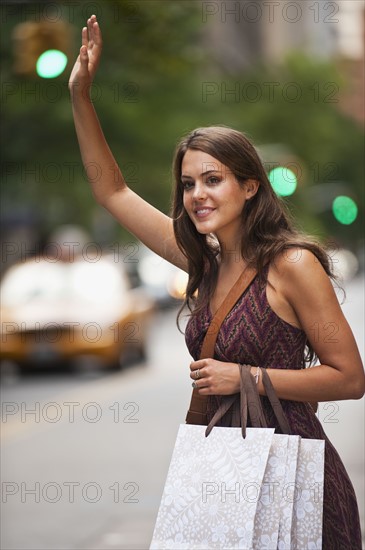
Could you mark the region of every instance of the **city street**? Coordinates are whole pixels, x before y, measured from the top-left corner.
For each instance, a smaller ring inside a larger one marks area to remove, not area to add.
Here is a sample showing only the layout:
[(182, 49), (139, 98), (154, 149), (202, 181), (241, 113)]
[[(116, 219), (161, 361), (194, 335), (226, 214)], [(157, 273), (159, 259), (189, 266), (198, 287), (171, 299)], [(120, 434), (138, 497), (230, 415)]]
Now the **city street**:
[[(33, 373), (21, 377), (10, 370), (2, 373), (1, 477), (2, 481), (1, 546), (4, 550), (53, 549), (107, 550), (112, 549), (145, 549), (149, 546), (167, 471), (179, 423), (183, 424), (191, 393), (189, 370), (190, 356), (185, 346), (184, 337), (176, 327), (176, 309), (155, 313), (150, 330), (147, 362), (132, 365), (120, 372), (109, 373), (93, 370), (66, 371)], [(355, 487), (362, 517), (364, 513), (364, 400), (321, 404), (318, 414), (328, 435), (341, 455)], [(347, 299), (343, 308), (353, 330), (361, 352), (364, 348), (364, 278), (357, 278), (346, 287)]]

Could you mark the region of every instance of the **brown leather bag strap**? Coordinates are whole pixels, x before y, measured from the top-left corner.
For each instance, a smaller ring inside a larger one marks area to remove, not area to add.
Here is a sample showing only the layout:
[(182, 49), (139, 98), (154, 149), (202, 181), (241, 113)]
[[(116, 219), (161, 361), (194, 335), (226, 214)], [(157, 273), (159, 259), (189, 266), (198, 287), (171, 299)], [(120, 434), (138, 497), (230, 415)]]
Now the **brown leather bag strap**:
[(214, 315), (209, 326), (203, 342), (199, 359), (213, 357), (214, 355), (214, 349), (219, 330), (225, 318), (248, 287), (257, 274), (256, 270), (252, 268), (246, 268), (242, 273)]
[[(242, 273), (234, 285), (229, 292), (227, 296), (214, 315), (209, 326), (203, 342), (200, 355), (200, 359), (214, 357), (214, 349), (219, 330), (225, 318), (256, 276), (257, 269), (247, 267)], [(207, 417), (206, 413), (208, 397), (199, 395), (198, 390), (193, 390), (190, 404), (186, 419), (187, 424), (198, 424), (207, 425)]]

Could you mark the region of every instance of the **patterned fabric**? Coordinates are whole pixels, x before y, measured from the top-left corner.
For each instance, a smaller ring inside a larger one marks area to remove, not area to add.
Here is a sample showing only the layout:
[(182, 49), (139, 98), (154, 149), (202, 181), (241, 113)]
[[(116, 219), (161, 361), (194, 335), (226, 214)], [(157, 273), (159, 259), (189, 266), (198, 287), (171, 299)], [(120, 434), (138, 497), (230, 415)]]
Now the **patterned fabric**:
[[(270, 307), (266, 294), (267, 276), (269, 265), (265, 265), (262, 278), (256, 277), (223, 322), (217, 339), (214, 358), (220, 361), (245, 363), (268, 368), (299, 369), (304, 367), (303, 360), (306, 337), (305, 332), (284, 321)], [(292, 433), (308, 438), (325, 440), (325, 466), (323, 528), (323, 550), (360, 550), (362, 546), (358, 508), (354, 489), (344, 466), (337, 452), (327, 437), (319, 421), (309, 403), (281, 400), (282, 405), (289, 422)], [(196, 361), (199, 357), (203, 340), (212, 317), (209, 306), (199, 316), (190, 318), (186, 327), (185, 340), (190, 353)], [(268, 426), (276, 428), (276, 433), (281, 433), (267, 398), (262, 395), (261, 399)], [(212, 417), (220, 401), (219, 395), (210, 400), (208, 419)], [(230, 426), (230, 410), (222, 420), (221, 425)]]

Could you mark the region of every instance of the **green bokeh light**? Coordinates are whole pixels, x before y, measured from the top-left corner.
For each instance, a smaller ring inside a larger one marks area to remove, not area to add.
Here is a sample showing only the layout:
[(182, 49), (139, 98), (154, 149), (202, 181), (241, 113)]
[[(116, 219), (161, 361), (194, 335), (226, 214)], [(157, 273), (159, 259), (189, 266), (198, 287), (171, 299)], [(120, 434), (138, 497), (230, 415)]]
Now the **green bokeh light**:
[(38, 58), (36, 66), (36, 70), (38, 75), (43, 78), (54, 78), (60, 75), (64, 70), (67, 64), (67, 56), (62, 52), (58, 50), (47, 50)]
[(349, 225), (355, 221), (357, 217), (358, 212), (358, 208), (354, 200), (347, 196), (342, 195), (335, 198), (332, 204), (332, 210), (334, 216), (338, 222), (345, 225)]
[(285, 167), (276, 167), (270, 171), (268, 176), (271, 184), (273, 188), (277, 195), (283, 196), (287, 196), (291, 195), (295, 192), (297, 185), (297, 179), (295, 174), (289, 169)]

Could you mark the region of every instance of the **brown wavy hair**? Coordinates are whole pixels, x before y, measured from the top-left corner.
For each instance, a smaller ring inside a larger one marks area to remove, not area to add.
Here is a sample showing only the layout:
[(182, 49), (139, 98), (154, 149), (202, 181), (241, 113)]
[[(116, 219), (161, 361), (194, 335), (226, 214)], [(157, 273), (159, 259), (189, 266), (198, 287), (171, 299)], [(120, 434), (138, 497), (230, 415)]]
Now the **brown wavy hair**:
[[(191, 315), (196, 315), (209, 303), (214, 291), (217, 281), (219, 265), (219, 245), (212, 235), (199, 234), (183, 206), (183, 187), (181, 181), (181, 170), (183, 158), (188, 149), (201, 151), (210, 155), (219, 161), (231, 171), (240, 185), (250, 178), (260, 182), (256, 194), (246, 202), (242, 212), (242, 225), (241, 256), (249, 266), (256, 268), (261, 280), (264, 266), (275, 258), (278, 254), (295, 247), (308, 249), (317, 257), (329, 277), (336, 282), (330, 256), (317, 241), (303, 233), (296, 227), (293, 219), (282, 199), (277, 196), (270, 183), (262, 162), (253, 145), (242, 132), (223, 126), (210, 126), (196, 129), (183, 138), (176, 148), (173, 165), (174, 183), (172, 210), (173, 225), (177, 244), (187, 259), (189, 276), (184, 303), (180, 309), (177, 317), (178, 327), (181, 313), (187, 305)], [(305, 362), (314, 363), (317, 358), (307, 339), (307, 353), (303, 360), (303, 367)]]

